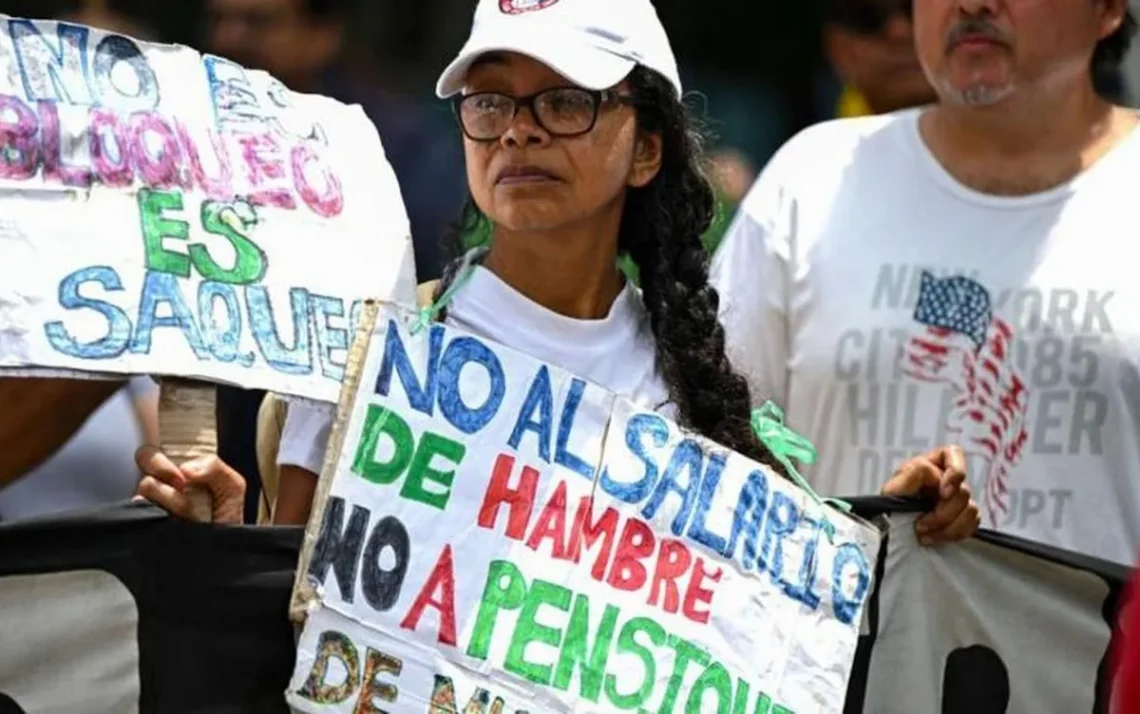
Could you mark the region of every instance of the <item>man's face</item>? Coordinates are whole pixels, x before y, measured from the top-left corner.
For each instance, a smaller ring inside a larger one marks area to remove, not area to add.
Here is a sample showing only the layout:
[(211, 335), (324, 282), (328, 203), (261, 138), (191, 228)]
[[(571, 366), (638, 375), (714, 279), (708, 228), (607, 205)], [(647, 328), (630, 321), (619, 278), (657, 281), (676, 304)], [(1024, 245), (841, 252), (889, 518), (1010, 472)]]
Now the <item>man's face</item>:
[(1123, 17), (1125, 0), (914, 0), (914, 22), (919, 59), (942, 101), (959, 104), (990, 105), (998, 103), (1022, 89), (1067, 84), (1088, 75), (1091, 57), (1097, 42), (1115, 31)]
[(307, 14), (304, 0), (209, 0), (209, 51), (251, 68), (262, 69), (291, 85), (322, 70), (330, 62), (339, 42), (339, 32), (332, 21), (322, 21)]
[(862, 93), (875, 112), (885, 112), (924, 104), (933, 100), (934, 94), (916, 57), (910, 11), (910, 0), (836, 0), (838, 11), (833, 21), (828, 24), (825, 38), (828, 55), (833, 66), (843, 79)]

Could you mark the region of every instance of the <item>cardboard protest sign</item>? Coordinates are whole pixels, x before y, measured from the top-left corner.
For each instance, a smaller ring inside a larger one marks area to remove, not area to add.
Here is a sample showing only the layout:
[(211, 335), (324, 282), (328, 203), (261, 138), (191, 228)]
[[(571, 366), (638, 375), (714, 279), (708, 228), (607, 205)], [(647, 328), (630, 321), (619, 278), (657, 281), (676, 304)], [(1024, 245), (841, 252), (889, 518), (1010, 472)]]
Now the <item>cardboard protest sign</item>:
[(378, 297), (413, 303), (415, 282), (408, 223), (397, 184), (374, 127), (360, 110), (322, 97), (295, 94), (268, 75), (184, 47), (150, 44), (80, 25), (0, 17), (0, 267), (0, 373), (138, 373), (172, 375), (263, 388), (320, 401), (336, 401), (350, 339), (364, 298)]
[(824, 507), (776, 474), (558, 368), (441, 324), (409, 328), (416, 316), (402, 307), (370, 306), (353, 358), (303, 552), (294, 604), (307, 615), (287, 699), (303, 712), (547, 712), (630, 711), (770, 714), (838, 711), (842, 708), (865, 600), (870, 593), (880, 533), (865, 523), (827, 508), (834, 534), (823, 534)]

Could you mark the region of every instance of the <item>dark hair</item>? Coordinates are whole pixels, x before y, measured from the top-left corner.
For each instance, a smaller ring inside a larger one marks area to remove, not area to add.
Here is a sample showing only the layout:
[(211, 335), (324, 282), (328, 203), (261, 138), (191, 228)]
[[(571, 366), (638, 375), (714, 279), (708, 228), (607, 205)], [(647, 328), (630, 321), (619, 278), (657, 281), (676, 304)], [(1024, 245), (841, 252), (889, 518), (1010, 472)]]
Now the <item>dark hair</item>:
[[(662, 134), (662, 165), (657, 176), (645, 187), (629, 190), (619, 231), (619, 254), (627, 255), (638, 266), (640, 285), (655, 343), (656, 363), (678, 412), (678, 424), (784, 473), (784, 469), (752, 432), (750, 395), (747, 381), (733, 369), (725, 353), (725, 335), (718, 316), (719, 296), (708, 280), (708, 255), (700, 239), (714, 217), (714, 192), (702, 168), (702, 138), (671, 84), (659, 74), (639, 66), (626, 78), (641, 130)], [(479, 229), (485, 219), (470, 198), (459, 222), (450, 234), (449, 249), (463, 251), (464, 237)], [(437, 299), (456, 276), (463, 263), (462, 255), (447, 265), (434, 295)]]
[(1121, 69), (1121, 65), (1127, 53), (1138, 28), (1137, 21), (1130, 7), (1126, 6), (1125, 14), (1120, 25), (1115, 32), (1101, 40), (1096, 44), (1090, 65), (1090, 72), (1095, 86), (1099, 94), (1111, 100), (1122, 101), (1125, 82)]
[(303, 0), (304, 8), (310, 16), (323, 20), (341, 19), (348, 11), (348, 6), (351, 0)]

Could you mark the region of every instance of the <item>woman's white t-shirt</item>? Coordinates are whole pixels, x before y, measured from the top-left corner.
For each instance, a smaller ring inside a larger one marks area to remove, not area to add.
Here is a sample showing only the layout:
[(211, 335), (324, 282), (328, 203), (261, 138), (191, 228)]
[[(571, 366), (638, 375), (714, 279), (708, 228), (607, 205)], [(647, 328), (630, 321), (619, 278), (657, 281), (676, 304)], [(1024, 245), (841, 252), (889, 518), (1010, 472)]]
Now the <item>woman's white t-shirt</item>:
[[(656, 370), (654, 342), (639, 291), (628, 283), (615, 300), (607, 316), (597, 320), (577, 320), (554, 313), (519, 293), (484, 267), (476, 267), (448, 306), (446, 324), (490, 340), (566, 370), (628, 399), (642, 408), (659, 411), (669, 418), (674, 417), (666, 386)], [(277, 464), (300, 467), (314, 473), (320, 473), (333, 419), (330, 410), (296, 403), (290, 405), (283, 429)]]

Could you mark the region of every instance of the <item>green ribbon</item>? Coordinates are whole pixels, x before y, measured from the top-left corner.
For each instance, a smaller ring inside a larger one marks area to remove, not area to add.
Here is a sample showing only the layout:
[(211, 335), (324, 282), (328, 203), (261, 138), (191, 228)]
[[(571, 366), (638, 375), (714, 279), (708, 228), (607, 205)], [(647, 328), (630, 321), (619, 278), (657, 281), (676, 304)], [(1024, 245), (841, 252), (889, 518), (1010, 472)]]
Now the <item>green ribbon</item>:
[(435, 321), (440, 312), (450, 303), (456, 294), (470, 277), (474, 271), (475, 265), (468, 264), (463, 270), (459, 277), (451, 283), (439, 298), (430, 305), (420, 310), (417, 320), (410, 326), (410, 334), (416, 335)]
[[(851, 505), (839, 499), (821, 498), (796, 469), (793, 460), (801, 464), (811, 465), (816, 462), (818, 455), (813, 443), (784, 424), (784, 411), (772, 401), (766, 401), (761, 408), (754, 410), (751, 415), (751, 426), (757, 437), (781, 464), (795, 483), (809, 495), (821, 508), (830, 505), (845, 513), (850, 513)], [(825, 510), (821, 527), (828, 536), (829, 540), (834, 540), (835, 528), (828, 518)]]

